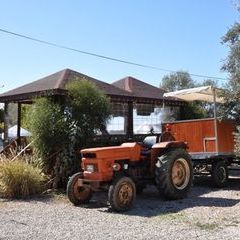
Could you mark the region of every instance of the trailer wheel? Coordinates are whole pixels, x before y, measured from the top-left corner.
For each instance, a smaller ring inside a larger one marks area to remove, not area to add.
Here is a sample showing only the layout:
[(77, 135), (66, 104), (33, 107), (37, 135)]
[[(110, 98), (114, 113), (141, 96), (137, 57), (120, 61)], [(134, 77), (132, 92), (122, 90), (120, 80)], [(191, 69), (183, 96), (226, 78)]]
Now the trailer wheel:
[(212, 165), (212, 173), (211, 171), (212, 180), (215, 186), (217, 187), (221, 187), (225, 186), (228, 180), (228, 171), (227, 164), (223, 161), (218, 161)]
[(89, 202), (92, 196), (92, 191), (90, 187), (88, 186), (78, 186), (78, 179), (83, 178), (83, 174), (81, 173), (75, 173), (69, 180), (67, 186), (67, 195), (69, 199), (74, 205), (78, 205), (82, 204), (87, 203)]
[(112, 209), (113, 210), (119, 212), (128, 210), (131, 208), (136, 197), (136, 189), (135, 184), (131, 178), (127, 177), (120, 177), (122, 178), (117, 178), (109, 188), (108, 197), (109, 202)]
[(169, 151), (165, 154), (159, 157), (157, 163), (156, 162), (155, 179), (156, 183), (159, 190), (166, 198), (172, 200), (185, 198), (191, 187), (193, 178), (193, 170), (191, 158), (187, 152), (183, 149), (179, 148), (175, 149)]

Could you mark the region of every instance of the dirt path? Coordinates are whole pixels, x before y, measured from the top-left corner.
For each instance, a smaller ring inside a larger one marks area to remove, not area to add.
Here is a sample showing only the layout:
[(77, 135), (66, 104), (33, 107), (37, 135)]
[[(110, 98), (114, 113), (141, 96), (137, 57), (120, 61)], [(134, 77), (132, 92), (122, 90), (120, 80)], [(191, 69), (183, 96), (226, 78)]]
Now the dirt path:
[(195, 184), (189, 198), (177, 201), (166, 201), (159, 196), (157, 191), (153, 188), (146, 189), (142, 195), (138, 196), (135, 206), (131, 211), (123, 214), (112, 213), (108, 208), (106, 201), (106, 194), (102, 193), (95, 196), (89, 205), (82, 207), (73, 207), (64, 196), (60, 196), (52, 198), (45, 198), (28, 201), (13, 201), (7, 202), (3, 200), (0, 201), (0, 240), (5, 239), (91, 239), (152, 239), (217, 239), (240, 239), (240, 180), (232, 180), (227, 187), (221, 190), (212, 188), (207, 181)]

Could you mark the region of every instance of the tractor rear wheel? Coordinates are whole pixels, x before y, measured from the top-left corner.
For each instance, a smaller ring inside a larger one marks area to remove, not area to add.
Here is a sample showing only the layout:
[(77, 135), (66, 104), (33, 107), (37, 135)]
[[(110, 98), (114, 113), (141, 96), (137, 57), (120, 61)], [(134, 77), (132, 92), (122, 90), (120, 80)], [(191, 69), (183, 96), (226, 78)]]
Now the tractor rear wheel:
[(87, 203), (89, 202), (92, 196), (92, 191), (90, 187), (88, 186), (79, 186), (78, 181), (78, 179), (84, 178), (82, 173), (75, 173), (69, 180), (67, 186), (67, 195), (69, 199), (74, 205), (78, 205), (82, 204)]
[(191, 187), (193, 178), (193, 170), (191, 158), (187, 152), (183, 149), (179, 148), (175, 149), (169, 151), (163, 155), (158, 158), (156, 165), (155, 176), (155, 180), (160, 193), (163, 193), (166, 198), (172, 200), (185, 198)]
[(212, 165), (212, 170), (211, 174), (213, 182), (216, 187), (224, 187), (226, 184), (228, 180), (228, 171), (227, 164), (223, 161), (218, 161)]
[(112, 209), (113, 210), (119, 212), (128, 210), (131, 208), (136, 197), (136, 189), (135, 184), (131, 178), (127, 177), (120, 177), (122, 178), (117, 178), (109, 188), (108, 197), (109, 202)]

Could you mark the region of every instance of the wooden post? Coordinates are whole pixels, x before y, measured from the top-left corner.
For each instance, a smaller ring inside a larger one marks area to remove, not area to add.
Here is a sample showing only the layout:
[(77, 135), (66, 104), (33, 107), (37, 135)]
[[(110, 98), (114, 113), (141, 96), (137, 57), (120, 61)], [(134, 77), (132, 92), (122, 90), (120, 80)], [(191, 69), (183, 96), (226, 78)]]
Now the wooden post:
[(18, 103), (18, 109), (17, 113), (18, 111), (17, 120), (17, 137), (19, 140), (20, 136), (21, 131), (20, 133), (21, 127), (21, 103)]
[(129, 139), (132, 139), (133, 137), (133, 102), (128, 102), (128, 109), (127, 124), (127, 135)]
[(217, 89), (213, 88), (213, 95), (214, 111), (214, 124), (215, 138), (216, 138), (215, 143), (215, 149), (218, 154), (219, 151), (218, 140), (218, 136), (217, 121), (217, 113), (216, 98), (216, 90)]
[(9, 103), (5, 102), (4, 107), (4, 145), (5, 147), (8, 143), (8, 129), (9, 121), (8, 108), (8, 104)]

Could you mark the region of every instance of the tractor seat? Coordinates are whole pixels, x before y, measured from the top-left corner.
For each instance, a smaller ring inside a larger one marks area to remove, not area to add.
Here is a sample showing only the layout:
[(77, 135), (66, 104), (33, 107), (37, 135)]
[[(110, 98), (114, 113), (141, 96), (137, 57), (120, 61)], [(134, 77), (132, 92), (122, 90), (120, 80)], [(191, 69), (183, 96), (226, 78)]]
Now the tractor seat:
[(143, 146), (146, 148), (151, 149), (153, 145), (157, 143), (157, 136), (147, 136), (143, 141)]
[(142, 157), (146, 157), (150, 156), (152, 146), (157, 142), (157, 136), (147, 136), (143, 141), (142, 145), (143, 147), (141, 151), (141, 155)]

